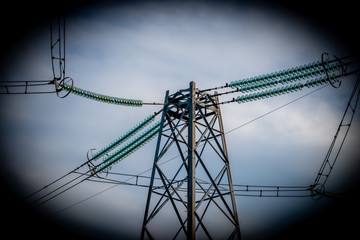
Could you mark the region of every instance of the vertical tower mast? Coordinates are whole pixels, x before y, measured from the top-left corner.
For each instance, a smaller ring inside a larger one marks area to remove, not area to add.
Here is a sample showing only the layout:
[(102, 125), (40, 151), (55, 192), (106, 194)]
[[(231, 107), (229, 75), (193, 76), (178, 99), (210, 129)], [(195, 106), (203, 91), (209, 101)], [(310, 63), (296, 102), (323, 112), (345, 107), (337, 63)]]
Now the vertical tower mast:
[(195, 166), (195, 125), (196, 105), (195, 86), (195, 82), (191, 82), (190, 85), (189, 113), (188, 128), (188, 182), (187, 197), (188, 201), (187, 203), (188, 207), (187, 226), (187, 240), (196, 240), (195, 231), (195, 193), (196, 195), (195, 188), (195, 175), (196, 171)]
[[(177, 239), (216, 238), (241, 239), (240, 231), (232, 183), (229, 163), (220, 110), (217, 98), (205, 92), (200, 91), (195, 87), (195, 83), (191, 81), (189, 89), (181, 90), (171, 95), (167, 91), (165, 101), (152, 172), (142, 228), (141, 239), (155, 239), (160, 238)], [(174, 155), (180, 156), (174, 159)]]

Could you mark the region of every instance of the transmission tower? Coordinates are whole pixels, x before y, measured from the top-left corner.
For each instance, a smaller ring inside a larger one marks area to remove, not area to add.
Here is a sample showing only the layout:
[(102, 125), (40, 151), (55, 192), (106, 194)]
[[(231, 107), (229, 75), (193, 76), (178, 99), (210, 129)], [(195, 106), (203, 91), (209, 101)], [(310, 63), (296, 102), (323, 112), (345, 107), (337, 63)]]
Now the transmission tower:
[[(201, 236), (205, 236), (209, 239), (214, 238), (214, 234), (228, 230), (227, 235), (229, 239), (240, 238), (240, 230), (232, 182), (229, 162), (221, 114), (217, 98), (195, 88), (195, 82), (191, 82), (188, 89), (181, 90), (171, 95), (167, 91), (162, 115), (148, 194), (142, 230), (141, 239), (154, 239), (160, 236), (154, 227), (154, 223), (162, 217), (172, 217), (176, 219), (174, 226), (161, 231), (166, 232), (166, 236), (175, 239), (180, 238), (195, 239)], [(164, 163), (164, 156), (168, 156), (172, 153), (178, 153), (181, 157), (177, 163), (172, 162), (170, 167)]]
[[(65, 70), (65, 19), (59, 17), (51, 25), (50, 38), (51, 58), (53, 78), (48, 80), (16, 81), (0, 81), (0, 94), (35, 94), (56, 93), (58, 97), (63, 98), (71, 94), (100, 102), (122, 106), (141, 107), (147, 105), (161, 105), (162, 109), (149, 116), (112, 142), (95, 153), (90, 149), (87, 155), (87, 161), (75, 169), (24, 198), (34, 200), (29, 204), (35, 209), (85, 181), (103, 182), (148, 187), (148, 192), (141, 234), (141, 239), (214, 239), (241, 239), (239, 220), (236, 207), (235, 196), (267, 197), (311, 197), (318, 200), (321, 196), (337, 197), (325, 191), (325, 184), (334, 166), (349, 130), (359, 98), (360, 79), (357, 81), (340, 124), (327, 154), (313, 184), (309, 186), (279, 186), (233, 185), (232, 180), (220, 108), (221, 104), (237, 103), (241, 104), (296, 92), (304, 89), (330, 85), (335, 88), (341, 87), (341, 78), (360, 72), (358, 56), (352, 56), (330, 59), (328, 53), (323, 53), (319, 61), (271, 73), (229, 82), (223, 85), (202, 90), (197, 89), (192, 81), (189, 88), (178, 91), (171, 96), (167, 90), (164, 103), (146, 102), (140, 100), (115, 97), (90, 91), (74, 86), (74, 80), (67, 76)], [(128, 174), (115, 174), (131, 177), (124, 181), (108, 178), (111, 167), (123, 160), (156, 137), (158, 137), (149, 185), (137, 183), (139, 178), (148, 179), (147, 176)], [(254, 121), (316, 91), (315, 90), (249, 122)], [(218, 97), (241, 92), (237, 98), (233, 97), (220, 102)], [(161, 119), (151, 126), (147, 127), (161, 113)], [(55, 213), (54, 215), (84, 201), (81, 201)], [(340, 145), (336, 144), (337, 140), (342, 138)], [(128, 183), (132, 179), (136, 179), (136, 183)], [(166, 229), (160, 226), (166, 221)], [(59, 187), (54, 183), (62, 183)], [(50, 86), (53, 90), (46, 89)], [(86, 170), (81, 169), (87, 166)]]

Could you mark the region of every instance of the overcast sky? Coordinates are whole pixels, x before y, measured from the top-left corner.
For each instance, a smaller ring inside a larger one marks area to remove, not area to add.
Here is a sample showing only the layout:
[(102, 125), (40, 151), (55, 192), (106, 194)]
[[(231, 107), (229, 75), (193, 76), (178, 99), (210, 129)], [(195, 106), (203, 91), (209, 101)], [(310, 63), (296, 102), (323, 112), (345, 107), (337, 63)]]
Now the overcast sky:
[[(66, 74), (74, 79), (74, 86), (96, 92), (126, 98), (140, 99), (146, 102), (163, 102), (166, 89), (172, 93), (188, 87), (190, 81), (195, 81), (198, 88), (203, 89), (223, 85), (231, 81), (273, 72), (320, 60), (321, 53), (326, 52), (342, 57), (348, 55), (349, 51), (305, 19), (294, 17), (287, 11), (277, 11), (260, 5), (204, 4), (197, 3), (177, 4), (140, 3), (86, 8), (66, 16)], [(11, 176), (20, 196), (25, 196), (75, 168), (86, 161), (86, 152), (92, 148), (102, 148), (154, 112), (160, 110), (160, 106), (144, 106), (140, 108), (125, 107), (96, 102), (73, 95), (61, 99), (54, 95), (1, 95), (1, 145), (6, 161), (2, 163), (7, 176)], [(338, 126), (355, 79), (350, 77), (344, 80), (341, 89), (327, 87), (282, 109), (226, 135), (229, 156), (234, 184), (271, 185), (311, 185), (314, 180)], [(147, 189), (119, 186), (53, 216), (63, 222), (71, 222), (115, 236), (139, 237), (145, 205)], [(245, 238), (268, 232), (283, 222), (295, 221), (302, 213), (323, 206), (328, 200), (314, 201), (310, 198), (256, 198), (236, 197), (242, 233)], [(8, 80), (52, 79), (48, 28), (39, 27), (34, 32), (31, 41), (19, 46), (19, 54), (12, 59), (3, 75)], [(234, 103), (221, 106), (225, 132), (229, 131), (298, 97), (308, 93), (311, 89), (284, 96), (243, 104)], [(327, 185), (327, 190), (341, 193), (342, 187), (359, 161), (358, 149), (360, 124), (359, 113), (356, 113), (352, 127), (342, 152)], [(46, 216), (110, 187), (104, 184), (86, 182), (41, 207)], [(155, 139), (112, 169), (117, 172), (137, 174), (151, 168), (156, 144)], [(220, 100), (228, 100), (239, 95), (226, 96)]]

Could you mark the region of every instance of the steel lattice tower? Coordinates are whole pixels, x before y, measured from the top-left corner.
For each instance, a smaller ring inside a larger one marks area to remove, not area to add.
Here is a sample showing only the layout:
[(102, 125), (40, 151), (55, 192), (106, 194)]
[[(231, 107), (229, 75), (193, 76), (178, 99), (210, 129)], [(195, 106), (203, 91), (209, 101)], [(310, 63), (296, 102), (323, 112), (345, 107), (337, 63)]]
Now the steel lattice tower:
[[(230, 239), (241, 238), (239, 223), (234, 195), (229, 162), (220, 110), (217, 97), (212, 96), (195, 88), (195, 83), (191, 81), (189, 89), (181, 90), (170, 96), (167, 90), (157, 143), (141, 235), (141, 239), (154, 239), (166, 236), (167, 239), (194, 239), (198, 237), (212, 239), (221, 234), (221, 238), (225, 236)], [(164, 229), (156, 223), (159, 219), (166, 220), (169, 226)], [(169, 157), (179, 154), (180, 158), (172, 158), (171, 164), (167, 164)]]

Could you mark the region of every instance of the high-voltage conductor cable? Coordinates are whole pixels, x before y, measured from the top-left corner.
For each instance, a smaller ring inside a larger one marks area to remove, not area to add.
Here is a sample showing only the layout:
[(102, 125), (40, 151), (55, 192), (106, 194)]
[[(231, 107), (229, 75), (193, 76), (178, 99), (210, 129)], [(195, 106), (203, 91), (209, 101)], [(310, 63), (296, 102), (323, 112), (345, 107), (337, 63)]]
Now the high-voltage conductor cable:
[[(37, 191), (25, 198), (28, 198), (43, 190), (47, 189), (48, 187), (57, 182), (86, 165), (89, 165), (92, 161), (97, 159), (113, 149), (123, 142), (128, 139), (143, 128), (152, 121), (153, 121), (155, 117), (158, 113), (153, 114), (148, 117), (125, 134), (116, 140), (106, 147), (102, 149), (98, 152), (90, 159), (77, 168), (61, 177), (54, 181)], [(90, 169), (87, 171), (58, 187), (39, 198), (32, 202), (33, 204), (41, 200), (58, 191), (89, 173), (91, 173), (90, 177), (100, 172), (95, 170), (102, 165), (104, 164), (102, 163), (95, 165), (93, 165), (93, 169)], [(122, 152), (126, 150), (129, 156), (129, 151), (126, 149), (130, 148), (132, 151), (131, 153), (141, 147), (141, 146), (136, 145), (136, 148), (132, 147), (132, 144), (129, 144), (122, 148)], [(66, 189), (53, 197), (49, 199), (49, 200), (57, 196), (82, 182), (87, 179), (84, 179), (79, 182)], [(151, 139), (145, 139), (142, 143), (146, 143)], [(122, 159), (126, 157), (123, 155)], [(148, 134), (148, 131), (144, 132)], [(103, 161), (105, 161), (106, 159), (111, 160), (107, 158)], [(144, 135), (139, 135), (142, 136)], [(135, 138), (138, 139), (140, 138)]]
[(325, 85), (308, 93), (297, 98), (270, 111), (266, 113), (261, 115), (258, 117), (240, 125), (226, 132), (225, 131), (225, 135), (234, 131), (247, 125), (264, 117), (285, 107), (310, 95), (330, 85)]
[[(226, 132), (225, 131), (225, 135), (237, 130), (270, 114), (281, 109), (314, 93), (330, 85), (325, 85), (312, 91), (289, 102), (278, 107), (266, 113), (261, 115), (258, 117), (240, 125)], [(99, 192), (89, 196), (67, 207), (60, 210), (59, 210), (51, 215), (52, 216), (56, 215), (71, 208), (84, 202), (92, 198), (112, 189), (116, 187), (122, 185), (120, 184), (115, 184)], [(180, 154), (169, 159), (162, 163), (160, 164), (162, 165), (172, 161), (180, 157)], [(141, 175), (152, 170), (152, 168), (150, 168), (138, 174), (139, 175)], [(136, 176), (132, 176), (127, 179), (123, 182), (127, 182), (135, 178), (136, 178)], [(109, 172), (110, 175), (113, 172)], [(89, 180), (91, 178), (89, 178), (85, 180)]]
[(89, 161), (87, 161), (85, 162), (73, 170), (62, 176), (48, 184), (32, 193), (26, 196), (26, 197), (22, 199), (25, 200), (32, 197), (33, 196), (46, 189), (52, 185), (56, 183), (73, 173), (77, 173), (78, 170), (89, 163)]
[[(308, 93), (289, 102), (264, 114), (252, 120), (245, 123), (226, 132), (225, 134), (227, 134), (247, 125), (268, 115), (299, 100), (312, 94), (330, 85), (325, 85)], [(83, 202), (92, 198), (115, 187), (121, 184), (117, 184), (105, 189), (82, 200), (71, 205), (52, 214), (52, 216), (64, 211)], [(180, 156), (181, 155), (179, 155), (170, 159), (163, 163), (161, 164), (164, 164), (173, 160)], [(152, 169), (148, 169), (137, 175), (141, 175), (151, 170)], [(133, 176), (128, 179), (124, 181), (126, 182), (129, 181), (137, 176)], [(89, 178), (93, 176), (93, 175), (89, 176), (81, 182), (91, 179)], [(255, 196), (259, 196), (259, 197), (263, 196), (259, 189), (259, 195), (253, 195)], [(308, 190), (308, 187), (303, 187), (303, 191)], [(237, 194), (237, 196), (242, 196), (245, 194)], [(76, 184), (77, 185), (81, 183)]]
[[(32, 202), (33, 204), (43, 199), (53, 193), (61, 189), (79, 179), (81, 180), (73, 184), (61, 191), (39, 203), (34, 207), (38, 207), (42, 205), (60, 195), (80, 184), (85, 181), (94, 176), (98, 173), (102, 172), (107, 169), (112, 165), (122, 160), (137, 150), (149, 141), (156, 135), (158, 128), (159, 124), (155, 124), (156, 127), (152, 127), (141, 136), (134, 141), (132, 145), (127, 146), (118, 154), (109, 157), (109, 158), (105, 159), (103, 163), (97, 164), (95, 167), (95, 171), (89, 170), (86, 172), (81, 174), (77, 177), (59, 187), (47, 194), (43, 196)], [(86, 176), (82, 179), (79, 178)], [(91, 173), (88, 175), (86, 174)]]
[[(118, 186), (120, 186), (120, 184), (116, 184), (107, 188), (89, 196), (81, 200), (70, 205), (69, 206), (59, 210), (51, 214), (50, 217), (52, 217), (71, 208), (84, 202), (99, 195), (112, 189)], [(142, 175), (152, 170), (152, 168), (150, 168), (138, 174), (138, 175)], [(137, 177), (135, 176), (130, 176), (129, 178), (124, 181), (125, 182), (127, 182)], [(173, 158), (166, 161), (167, 162), (161, 163), (163, 164), (172, 160), (178, 157), (179, 156), (177, 156)], [(87, 179), (88, 180), (91, 178)]]
[[(92, 168), (67, 182), (46, 194), (33, 201), (31, 204), (32, 205), (49, 196), (54, 193), (54, 195), (46, 199), (34, 207), (37, 207), (49, 201), (63, 193), (78, 185), (88, 179), (99, 173), (104, 171), (110, 167), (114, 164), (124, 159), (136, 151), (147, 143), (152, 139), (153, 139), (158, 132), (159, 128), (159, 123), (157, 123), (145, 131), (129, 143), (104, 159), (103, 162), (96, 165)], [(66, 176), (73, 172), (72, 171), (53, 183), (49, 184), (50, 185), (62, 179)], [(72, 183), (73, 184), (61, 191), (60, 190)], [(89, 162), (89, 161), (81, 165), (83, 166)], [(85, 176), (82, 180), (81, 178)]]
[[(90, 172), (90, 170), (85, 173), (83, 173), (79, 176), (67, 183), (58, 188), (57, 190), (62, 188), (80, 178), (81, 177), (85, 176), (86, 177), (82, 179), (70, 186), (52, 196), (46, 199), (33, 207), (36, 208), (46, 203), (62, 194), (75, 187), (87, 180), (95, 175), (94, 173), (88, 174), (86, 174)], [(44, 198), (45, 197), (41, 197), (41, 198), (33, 202), (32, 204), (39, 201), (40, 200)]]
[[(56, 193), (56, 194), (49, 198), (44, 200), (44, 201), (34, 207), (37, 207), (47, 202), (65, 192), (76, 186), (98, 173), (97, 172), (93, 170), (102, 165), (102, 163), (93, 166), (94, 169), (89, 169), (85, 172), (80, 174), (80, 175), (64, 183), (60, 186), (31, 202), (31, 206), (32, 205), (49, 196), (52, 194)], [(74, 170), (68, 173), (54, 181), (30, 195), (27, 198), (34, 195), (39, 192), (46, 189), (50, 186), (64, 178), (72, 173), (76, 172), (78, 169), (89, 163), (89, 161), (87, 161)], [(75, 183), (61, 192), (57, 192), (72, 183), (76, 181), (76, 180), (80, 180), (79, 181)], [(81, 179), (79, 179), (85, 176), (87, 178)]]
[[(59, 181), (72, 173), (76, 171), (80, 168), (92, 162), (92, 161), (97, 159), (111, 150), (132, 136), (139, 131), (155, 118), (155, 115), (151, 115), (148, 117), (125, 134), (121, 137), (117, 139), (110, 144), (106, 147), (102, 149), (98, 152), (90, 159), (72, 171), (68, 173), (47, 185), (35, 192), (31, 194), (27, 197), (25, 198), (28, 198), (43, 190), (44, 190), (53, 184)], [(39, 198), (32, 203), (34, 203), (44, 198), (57, 191), (80, 178), (82, 175), (80, 175), (52, 191)], [(83, 175), (88, 173), (93, 169), (89, 169), (87, 172), (83, 173)], [(94, 169), (95, 168), (101, 165), (102, 164), (98, 164), (98, 166), (94, 166)]]
[[(91, 169), (90, 169), (85, 172), (63, 184), (50, 192), (40, 197), (33, 201), (30, 205), (34, 205), (35, 204), (41, 200), (44, 200), (33, 207), (36, 208), (46, 203), (71, 189), (87, 180), (88, 179), (94, 176), (95, 176), (96, 172), (95, 172)], [(100, 167), (101, 163), (97, 165), (96, 164), (95, 168)], [(68, 185), (72, 183), (74, 183), (72, 185), (68, 186)], [(68, 187), (64, 189), (67, 185)], [(50, 196), (49, 198), (45, 198), (49, 196)], [(52, 194), (55, 194), (51, 196), (50, 195)]]
[[(247, 122), (249, 123), (243, 124), (239, 127), (233, 129), (227, 132), (226, 133), (226, 134), (231, 132), (254, 121), (259, 119), (265, 116), (282, 108), (288, 105), (305, 97), (329, 85), (325, 85), (320, 88), (315, 90), (296, 99), (271, 111), (268, 113), (264, 114), (252, 121)], [(108, 168), (110, 164), (105, 164), (107, 161), (107, 163), (111, 163), (111, 165), (117, 162), (117, 159), (113, 157), (116, 156), (118, 156), (119, 158), (119, 153), (121, 153), (120, 157), (124, 156), (129, 152), (133, 151), (132, 150), (132, 149), (125, 151), (125, 153), (123, 149), (120, 149), (117, 153), (112, 155), (113, 156), (108, 156), (108, 158), (104, 160), (104, 163), (101, 168), (98, 169), (101, 171), (107, 170), (105, 169)], [(85, 178), (84, 181), (89, 179), (90, 178)], [(85, 173), (86, 174), (89, 172)]]
[[(41, 200), (45, 199), (45, 200), (34, 206), (34, 208), (38, 207), (49, 201), (63, 193), (78, 185), (91, 176), (89, 176), (85, 175), (90, 172), (92, 177), (94, 174), (95, 173), (91, 173), (91, 169), (89, 169), (89, 170), (63, 184), (62, 185), (47, 193), (36, 199), (30, 203), (30, 206), (32, 206)], [(54, 183), (73, 173), (74, 172), (69, 172), (69, 173), (65, 175), (57, 180), (46, 186), (46, 188)], [(66, 189), (59, 192), (58, 191), (62, 189), (68, 185), (74, 182), (79, 179), (80, 179), (80, 180)], [(51, 195), (52, 194), (56, 194), (46, 199), (45, 198)], [(85, 179), (81, 179), (80, 178), (84, 176), (86, 176), (86, 178)], [(42, 189), (40, 189), (40, 191), (44, 189), (46, 189), (44, 188)], [(33, 195), (36, 193), (32, 194)]]

